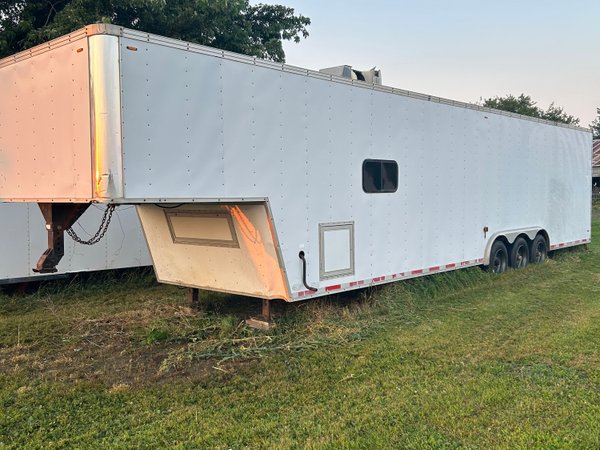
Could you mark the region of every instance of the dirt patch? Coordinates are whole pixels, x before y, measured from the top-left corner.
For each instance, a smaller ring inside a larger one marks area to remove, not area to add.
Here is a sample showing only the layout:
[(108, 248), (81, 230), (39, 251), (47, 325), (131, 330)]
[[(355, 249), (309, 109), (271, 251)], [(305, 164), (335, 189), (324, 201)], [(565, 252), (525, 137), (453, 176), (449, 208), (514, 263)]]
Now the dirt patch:
[(54, 351), (33, 346), (18, 346), (0, 349), (0, 372), (6, 374), (19, 374), (31, 379), (44, 381), (81, 382), (94, 382), (112, 386), (124, 385), (135, 386), (185, 379), (202, 379), (216, 371), (235, 371), (236, 362), (231, 362), (214, 369), (215, 361), (191, 361), (183, 367), (162, 371), (162, 365), (172, 352), (180, 350), (182, 343), (161, 343), (145, 344), (139, 342), (139, 336), (124, 330), (120, 324), (104, 323), (94, 328), (94, 332), (79, 336), (73, 344), (64, 346)]
[[(60, 312), (56, 312), (56, 317), (69, 330), (58, 337), (54, 336), (52, 342), (44, 341), (0, 347), (0, 373), (24, 376), (42, 381), (99, 382), (109, 386), (134, 386), (183, 379), (201, 379), (216, 371), (222, 372), (235, 370), (236, 361), (215, 367), (215, 361), (191, 361), (183, 367), (175, 367), (170, 370), (162, 370), (162, 364), (169, 355), (187, 345), (184, 339), (173, 338), (164, 342), (156, 342), (147, 340), (158, 326), (176, 328), (182, 337), (196, 330), (198, 318), (205, 314), (184, 306), (167, 304), (123, 311), (113, 315), (96, 318), (92, 317), (59, 317)], [(172, 330), (167, 330), (168, 336), (172, 336)]]
[(90, 284), (72, 285), (46, 292), (4, 297), (0, 317), (0, 374), (25, 377), (33, 381), (87, 382), (100, 383), (117, 392), (135, 386), (182, 380), (198, 380), (237, 372), (239, 368), (276, 352), (294, 352), (359, 339), (373, 320), (369, 290), (359, 293), (342, 294), (301, 303), (272, 302), (272, 310), (277, 326), (275, 330), (264, 332), (248, 328), (244, 323), (245, 319), (261, 312), (261, 299), (201, 292), (200, 310), (189, 307), (185, 289), (133, 279), (126, 283), (109, 279), (107, 284), (97, 281)]
[[(85, 312), (66, 317), (64, 310), (58, 310), (54, 305), (46, 306), (46, 319), (60, 322), (63, 333), (39, 339), (22, 344), (0, 346), (0, 373), (25, 376), (33, 380), (48, 381), (101, 383), (116, 391), (136, 386), (183, 380), (202, 380), (210, 376), (235, 373), (240, 366), (246, 366), (259, 357), (279, 350), (309, 348), (332, 341), (344, 340), (358, 330), (344, 323), (350, 317), (339, 317), (348, 302), (342, 295), (328, 301), (294, 304), (274, 302), (272, 309), (275, 319), (282, 321), (281, 329), (273, 335), (247, 328), (244, 319), (260, 311), (260, 301), (256, 299), (238, 298), (204, 302), (203, 309), (198, 310), (172, 302), (146, 304), (97, 317)], [(298, 319), (306, 310), (310, 311), (303, 321)]]

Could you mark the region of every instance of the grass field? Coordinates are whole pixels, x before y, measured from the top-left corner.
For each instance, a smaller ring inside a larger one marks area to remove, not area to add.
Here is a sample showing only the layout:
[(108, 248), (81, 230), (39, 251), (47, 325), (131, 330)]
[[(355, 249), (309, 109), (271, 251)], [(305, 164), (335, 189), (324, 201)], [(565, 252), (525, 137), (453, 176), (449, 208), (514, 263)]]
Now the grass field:
[(277, 329), (263, 333), (243, 327), (242, 318), (259, 309), (256, 301), (207, 295), (202, 313), (188, 309), (183, 289), (155, 284), (150, 274), (107, 275), (73, 280), (67, 285), (48, 284), (30, 295), (0, 295), (0, 448), (444, 448), (600, 448), (600, 219), (595, 218), (593, 242), (587, 250), (565, 251), (545, 264), (496, 276), (472, 268), (307, 303), (276, 306)]

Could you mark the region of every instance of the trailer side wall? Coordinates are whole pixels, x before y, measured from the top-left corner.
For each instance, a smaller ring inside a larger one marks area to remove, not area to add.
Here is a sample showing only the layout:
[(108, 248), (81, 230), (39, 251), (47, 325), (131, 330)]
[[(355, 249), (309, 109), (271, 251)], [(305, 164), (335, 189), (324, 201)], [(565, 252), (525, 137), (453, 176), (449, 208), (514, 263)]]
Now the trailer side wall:
[[(547, 229), (551, 245), (590, 239), (590, 134), (583, 131), (381, 91), (254, 64), (249, 60), (239, 61), (121, 37), (124, 185), (126, 198), (197, 199), (220, 201), (237, 198), (262, 198), (269, 199), (292, 292), (311, 295), (302, 284), (302, 263), (297, 254), (304, 250), (308, 262), (307, 283), (320, 289), (316, 295), (322, 295), (327, 287), (420, 273), (445, 267), (458, 267), (481, 263), (490, 237), (496, 233), (525, 228)], [(354, 269), (337, 278), (323, 277), (320, 229), (332, 223), (352, 223)], [(362, 190), (362, 164), (369, 158), (397, 161), (399, 169), (398, 191), (391, 193), (369, 194)]]

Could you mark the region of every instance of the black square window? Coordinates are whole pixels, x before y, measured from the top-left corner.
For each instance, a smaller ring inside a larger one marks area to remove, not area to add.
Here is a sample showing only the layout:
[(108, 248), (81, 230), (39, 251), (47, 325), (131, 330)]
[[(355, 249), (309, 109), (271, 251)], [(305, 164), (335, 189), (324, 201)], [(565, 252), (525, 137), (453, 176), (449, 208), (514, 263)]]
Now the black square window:
[(398, 166), (396, 161), (390, 160), (376, 160), (368, 159), (363, 162), (363, 190), (367, 193), (387, 193), (396, 192), (398, 185)]

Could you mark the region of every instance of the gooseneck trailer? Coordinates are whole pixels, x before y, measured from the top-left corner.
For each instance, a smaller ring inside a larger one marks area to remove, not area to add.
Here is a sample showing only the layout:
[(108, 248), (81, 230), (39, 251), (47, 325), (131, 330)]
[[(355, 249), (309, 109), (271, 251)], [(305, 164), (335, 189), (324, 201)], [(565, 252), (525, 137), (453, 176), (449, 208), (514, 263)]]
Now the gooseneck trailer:
[(93, 25), (0, 62), (0, 201), (39, 203), (47, 225), (49, 246), (35, 270), (51, 272), (60, 261), (63, 234), (91, 204), (136, 206), (159, 281), (196, 288), (293, 301), (470, 266), (485, 265), (497, 272), (545, 259), (546, 251), (590, 242), (591, 134), (588, 130), (272, 62), (109, 25)]

